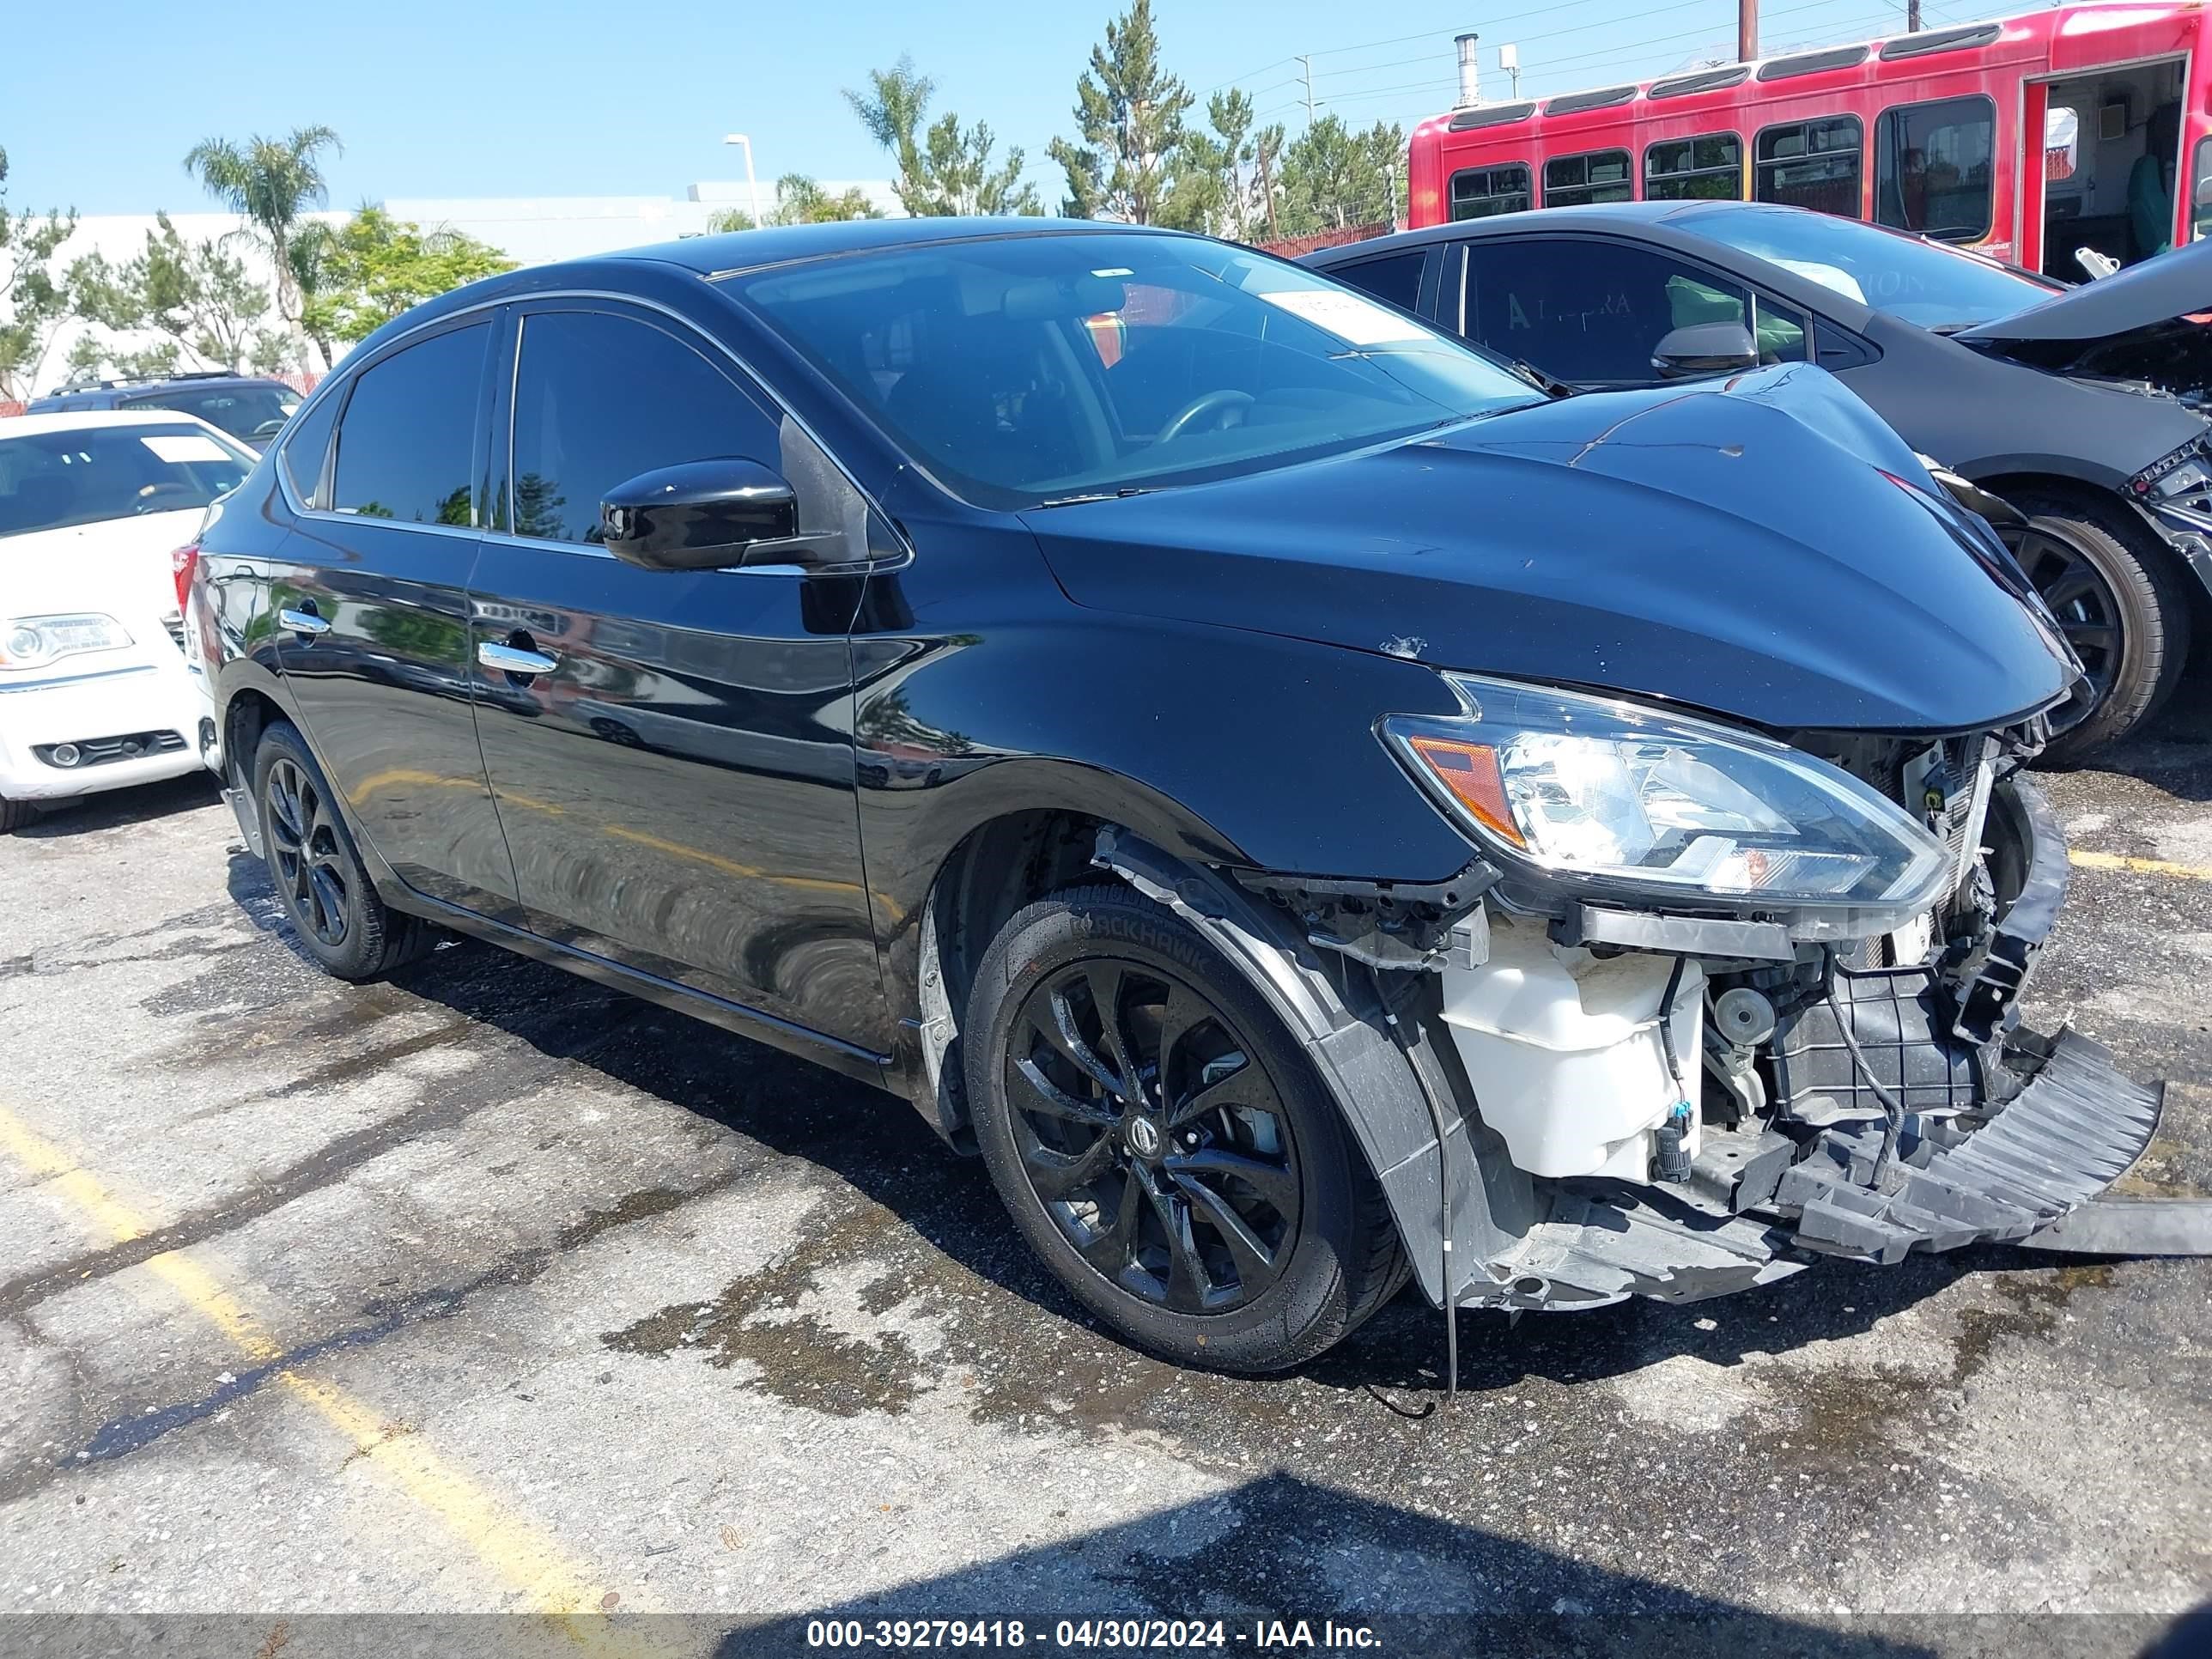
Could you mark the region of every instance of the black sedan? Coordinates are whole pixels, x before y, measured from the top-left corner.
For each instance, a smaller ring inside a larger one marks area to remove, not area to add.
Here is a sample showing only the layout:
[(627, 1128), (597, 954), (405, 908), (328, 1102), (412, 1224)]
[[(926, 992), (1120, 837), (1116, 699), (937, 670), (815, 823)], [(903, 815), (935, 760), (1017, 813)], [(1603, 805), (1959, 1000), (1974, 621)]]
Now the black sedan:
[(2212, 590), (2212, 470), (2205, 415), (2212, 392), (2212, 246), (2193, 246), (2076, 290), (1924, 239), (1792, 207), (1697, 201), (1626, 204), (1489, 217), (1319, 252), (1306, 261), (1577, 389), (1642, 386), (1768, 363), (1811, 362), (1838, 374), (1920, 452), (2006, 500), (2038, 522), (2014, 538), (2016, 550), (2086, 665), (2094, 701), (2052, 748), (2053, 758), (2073, 758), (2147, 720), (2176, 685)]
[(1796, 1272), (1814, 1250), (1869, 1260), (2044, 1229), (2108, 1182), (2152, 1133), (2156, 1103), (2079, 1040), (2019, 1032), (2014, 1000), (2063, 893), (2063, 842), (2017, 763), (2035, 753), (2078, 671), (2017, 568), (1860, 402), (1802, 365), (1691, 389), (1556, 400), (1451, 337), (1304, 268), (1206, 239), (1127, 228), (929, 220), (769, 229), (501, 276), (425, 304), (362, 343), (202, 531), (190, 603), (232, 799), (304, 951), (348, 979), (400, 970), (444, 928), (478, 936), (804, 1054), (907, 1099), (954, 1148), (979, 1150), (1020, 1234), (1079, 1301), (1132, 1340), (1184, 1361), (1258, 1371), (1317, 1354), (1413, 1278), (1439, 1304), (1522, 1309), (1716, 1295)]

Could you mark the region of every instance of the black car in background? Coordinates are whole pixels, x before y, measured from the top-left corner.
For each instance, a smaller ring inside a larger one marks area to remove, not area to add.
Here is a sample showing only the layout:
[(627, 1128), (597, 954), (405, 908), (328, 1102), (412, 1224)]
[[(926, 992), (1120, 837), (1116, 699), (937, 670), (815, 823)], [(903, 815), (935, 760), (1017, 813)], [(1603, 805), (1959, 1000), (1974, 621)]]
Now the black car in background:
[(1775, 204), (1690, 201), (1619, 204), (1463, 222), (1311, 253), (1305, 261), (1577, 389), (1644, 386), (1776, 362), (1814, 362), (1837, 374), (1922, 453), (2009, 502), (2038, 523), (2015, 538), (2017, 552), (2085, 663), (2094, 702), (2051, 746), (2053, 758), (2071, 759), (2142, 724), (2172, 692), (2212, 602), (2212, 246), (2196, 244), (2077, 289), (1906, 233)]
[(1076, 1297), (1129, 1339), (1182, 1361), (1264, 1371), (1317, 1354), (1413, 1276), (1437, 1303), (1523, 1309), (1713, 1295), (1784, 1276), (1824, 1251), (1866, 1260), (2037, 1231), (2111, 1181), (2152, 1133), (2156, 1105), (2087, 1044), (2020, 1030), (2013, 1001), (2063, 893), (2063, 842), (2021, 772), (2078, 668), (2015, 567), (1862, 404), (1804, 366), (1678, 389), (1554, 400), (1460, 343), (1294, 264), (1176, 233), (996, 219), (862, 222), (719, 236), (490, 278), (420, 307), (363, 342), (202, 530), (190, 593), (234, 803), (304, 949), (343, 978), (392, 971), (453, 927), (786, 1048), (907, 1098), (952, 1146), (979, 1150), (1021, 1233)]
[(272, 379), (211, 371), (190, 373), (149, 380), (111, 380), (69, 387), (30, 402), (27, 413), (133, 408), (179, 410), (203, 419), (258, 451), (264, 448), (302, 400), (300, 393), (286, 383)]

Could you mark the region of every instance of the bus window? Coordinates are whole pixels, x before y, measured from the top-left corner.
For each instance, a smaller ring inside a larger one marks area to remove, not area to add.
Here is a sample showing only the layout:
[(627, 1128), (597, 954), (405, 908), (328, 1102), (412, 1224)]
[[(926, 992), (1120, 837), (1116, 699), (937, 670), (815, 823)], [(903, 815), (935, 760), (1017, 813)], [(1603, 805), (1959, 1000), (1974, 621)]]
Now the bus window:
[(1862, 124), (1856, 116), (1844, 116), (1765, 128), (1756, 137), (1754, 198), (1759, 201), (1799, 206), (1854, 219), (1861, 217)]
[(2196, 148), (2192, 204), (2192, 240), (2203, 240), (2212, 235), (2212, 136), (2199, 139)]
[(1544, 169), (1544, 206), (1550, 207), (1581, 206), (1596, 203), (1622, 202), (1632, 199), (1633, 192), (1629, 153), (1625, 149), (1613, 149), (1548, 160)]
[(1971, 243), (1987, 236), (1992, 223), (1992, 170), (1996, 111), (1990, 98), (1974, 96), (1889, 108), (1878, 117), (1875, 137), (1875, 221), (1881, 224), (1925, 234), (1936, 240)]
[(1726, 132), (1652, 143), (1644, 155), (1644, 198), (1648, 200), (1706, 199), (1738, 201), (1742, 196), (1741, 145), (1737, 134)]
[(1455, 172), (1449, 180), (1450, 217), (1455, 221), (1526, 210), (1531, 206), (1531, 170), (1526, 163), (1515, 163)]

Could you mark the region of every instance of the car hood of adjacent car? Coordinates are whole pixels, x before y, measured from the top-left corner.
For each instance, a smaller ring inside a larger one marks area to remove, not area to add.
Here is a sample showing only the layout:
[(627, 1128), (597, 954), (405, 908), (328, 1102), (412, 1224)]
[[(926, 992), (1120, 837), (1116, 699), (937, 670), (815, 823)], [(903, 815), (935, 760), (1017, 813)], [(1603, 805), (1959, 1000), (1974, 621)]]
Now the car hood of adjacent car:
[(191, 540), (205, 509), (196, 507), (0, 537), (0, 605), (10, 617), (87, 612), (113, 616), (136, 635), (179, 609), (169, 554)]
[(2212, 400), (2212, 242), (2199, 241), (2086, 283), (2019, 312), (1950, 332), (1948, 337), (1987, 353), (2061, 374), (2147, 388), (2185, 401), (2200, 417)]
[(1824, 370), (1796, 365), (1687, 386), (1582, 396), (1491, 416), (1382, 448), (1231, 480), (1034, 511), (1024, 516), (1066, 593), (1082, 605), (1304, 638), (1469, 671), (1660, 698), (1778, 729), (1961, 731), (1996, 727), (2052, 703), (2075, 677), (2074, 662), (2000, 550), (1953, 514), (1903, 441)]

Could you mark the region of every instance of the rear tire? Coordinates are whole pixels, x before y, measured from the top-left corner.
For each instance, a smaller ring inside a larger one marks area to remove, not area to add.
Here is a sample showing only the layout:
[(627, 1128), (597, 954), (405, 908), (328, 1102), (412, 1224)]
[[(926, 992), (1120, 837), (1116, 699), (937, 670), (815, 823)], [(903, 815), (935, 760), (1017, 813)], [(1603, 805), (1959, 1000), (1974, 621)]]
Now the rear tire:
[(298, 730), (287, 721), (277, 721), (264, 728), (253, 759), (254, 799), (272, 883), (301, 945), (331, 975), (354, 982), (375, 979), (429, 953), (437, 938), (429, 924), (387, 908), (376, 894), (331, 789)]
[(32, 821), (38, 814), (37, 809), (32, 803), (0, 797), (0, 834), (8, 833)]
[(2083, 500), (2024, 495), (2015, 503), (2032, 520), (2023, 562), (2088, 668), (2099, 694), (2085, 717), (2052, 739), (2044, 754), (2050, 763), (2073, 767), (2101, 745), (2123, 738), (2153, 718), (2173, 690), (2186, 663), (2191, 634), (2191, 611), (2172, 556), (2143, 526), (2130, 521), (2123, 509)]
[(967, 1087), (977, 1140), (994, 1185), (1027, 1242), (1075, 1297), (1127, 1340), (1176, 1363), (1255, 1375), (1287, 1369), (1318, 1355), (1364, 1321), (1404, 1283), (1408, 1266), (1384, 1197), (1333, 1101), (1265, 1000), (1211, 945), (1170, 912), (1120, 885), (1093, 885), (1060, 893), (1018, 912), (988, 947), (969, 998), (963, 1035)]

